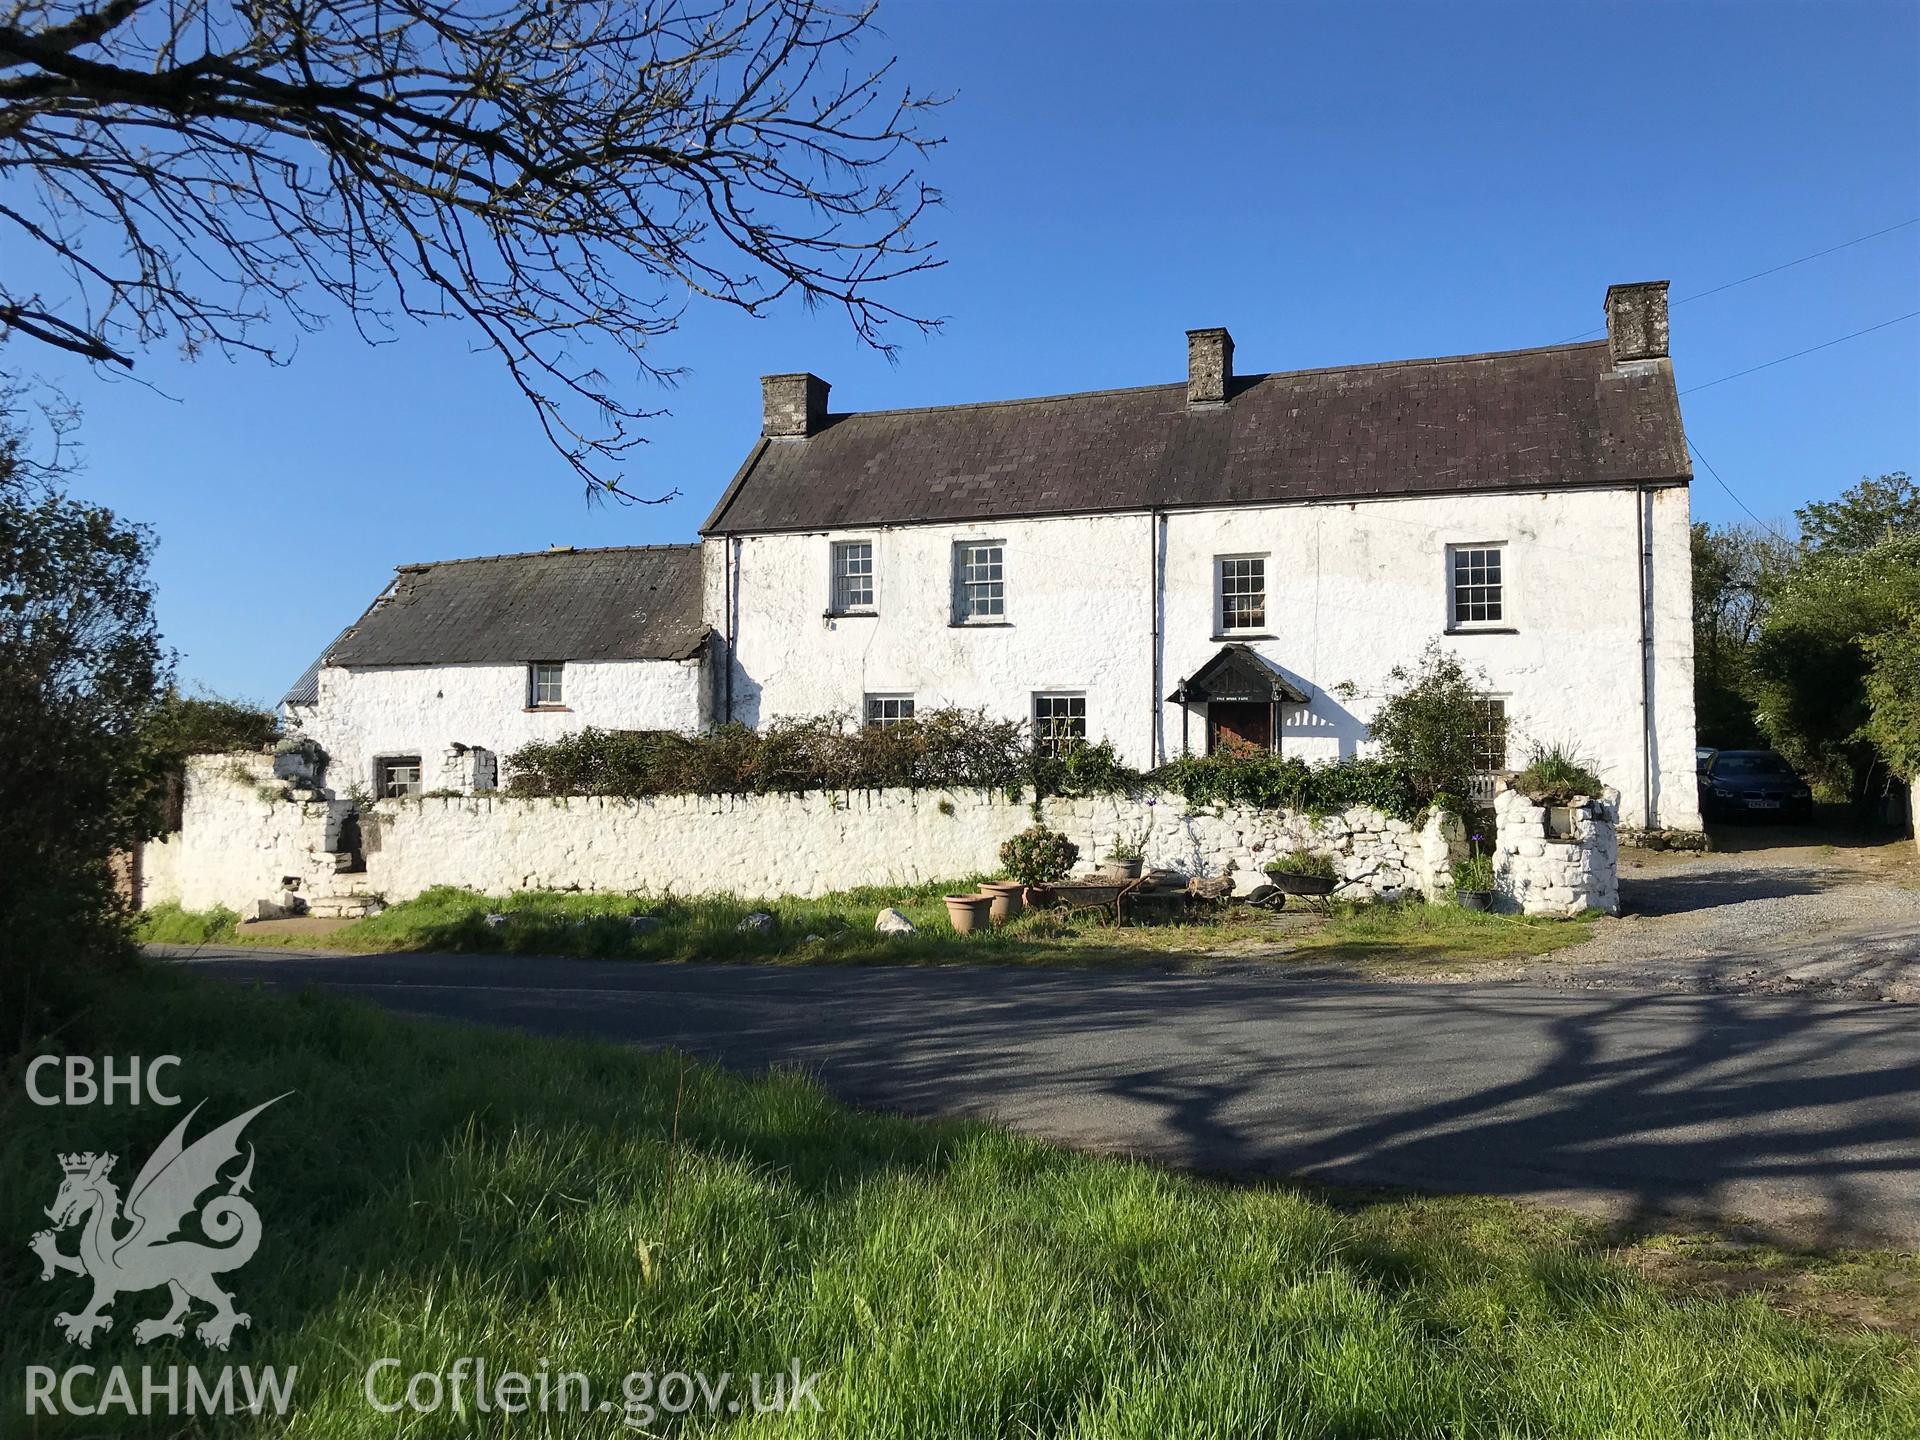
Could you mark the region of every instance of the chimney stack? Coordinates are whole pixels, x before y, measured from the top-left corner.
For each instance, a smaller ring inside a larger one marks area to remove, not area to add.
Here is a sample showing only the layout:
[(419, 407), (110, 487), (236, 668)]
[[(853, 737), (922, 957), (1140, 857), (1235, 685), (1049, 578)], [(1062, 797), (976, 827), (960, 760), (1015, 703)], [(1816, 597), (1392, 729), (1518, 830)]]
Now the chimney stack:
[(819, 431), (825, 416), (830, 384), (811, 373), (798, 373), (763, 376), (763, 435), (767, 437), (803, 438)]
[(1612, 367), (1617, 369), (1625, 362), (1653, 360), (1668, 357), (1669, 348), (1668, 281), (1663, 280), (1610, 285), (1605, 298), (1606, 330)]
[(1232, 380), (1233, 342), (1230, 333), (1222, 327), (1187, 330), (1189, 369), (1187, 398), (1189, 406), (1225, 404)]

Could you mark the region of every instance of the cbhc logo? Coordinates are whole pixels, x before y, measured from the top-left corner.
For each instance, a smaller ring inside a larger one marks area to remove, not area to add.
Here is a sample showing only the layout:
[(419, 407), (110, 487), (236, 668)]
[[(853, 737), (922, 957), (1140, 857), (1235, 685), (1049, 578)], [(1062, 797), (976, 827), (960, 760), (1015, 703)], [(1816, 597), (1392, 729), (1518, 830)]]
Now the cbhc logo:
[[(139, 1105), (144, 1099), (163, 1106), (180, 1105), (179, 1095), (162, 1092), (159, 1080), (162, 1071), (180, 1066), (179, 1056), (164, 1055), (145, 1062), (138, 1056), (122, 1060), (106, 1056), (97, 1066), (92, 1057), (41, 1055), (27, 1067), (26, 1086), (29, 1099), (41, 1106), (79, 1106), (127, 1104)], [(59, 1090), (49, 1091), (41, 1089), (41, 1074), (50, 1069), (63, 1071)]]

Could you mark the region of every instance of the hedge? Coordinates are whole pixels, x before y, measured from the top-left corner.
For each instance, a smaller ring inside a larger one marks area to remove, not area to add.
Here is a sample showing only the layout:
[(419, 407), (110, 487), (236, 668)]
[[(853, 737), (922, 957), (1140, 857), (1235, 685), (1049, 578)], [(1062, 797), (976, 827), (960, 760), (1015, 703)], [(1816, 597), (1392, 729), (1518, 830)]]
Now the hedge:
[(1362, 805), (1411, 820), (1423, 805), (1403, 767), (1381, 760), (1350, 760), (1314, 767), (1297, 758), (1263, 754), (1182, 758), (1148, 775), (1121, 764), (1110, 742), (1087, 743), (1058, 759), (1036, 755), (1026, 723), (989, 717), (983, 712), (943, 708), (882, 729), (837, 716), (775, 721), (762, 732), (732, 724), (695, 737), (670, 732), (586, 730), (552, 741), (531, 743), (508, 756), (508, 794), (521, 797), (600, 796), (627, 798), (687, 794), (753, 794), (894, 788), (998, 790), (1016, 796), (1078, 796), (1171, 791), (1196, 804), (1234, 804), (1325, 813)]

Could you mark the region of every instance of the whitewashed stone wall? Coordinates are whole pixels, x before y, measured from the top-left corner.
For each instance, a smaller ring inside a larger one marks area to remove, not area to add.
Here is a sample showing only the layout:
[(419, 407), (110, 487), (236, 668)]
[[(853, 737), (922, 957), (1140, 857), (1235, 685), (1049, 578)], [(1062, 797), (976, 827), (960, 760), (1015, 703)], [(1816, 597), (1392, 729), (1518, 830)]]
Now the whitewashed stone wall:
[(340, 844), (341, 825), (351, 807), (346, 802), (326, 799), (294, 800), (288, 782), (275, 778), (273, 757), (265, 755), (194, 756), (186, 770), (182, 830), (145, 846), (142, 853), (142, 904), (149, 906), (172, 900), (194, 911), (222, 904), (235, 909), (277, 895), (287, 877), (300, 880), (296, 893), (306, 897), (331, 893), (336, 885), (333, 853)]
[[(922, 883), (996, 871), (1001, 842), (1034, 822), (1031, 807), (997, 793), (886, 791), (733, 797), (530, 800), (483, 796), (380, 801), (361, 813), (364, 874), (335, 877), (332, 861), (346, 807), (342, 802), (295, 802), (273, 778), (267, 757), (213, 758), (192, 762), (181, 833), (146, 848), (147, 904), (173, 899), (194, 910), (221, 903), (236, 909), (278, 893), (283, 876), (301, 876), (303, 894), (312, 899), (349, 889), (398, 902), (441, 884), (490, 893), (539, 888), (810, 897), (863, 885)], [(1324, 850), (1338, 857), (1344, 896), (1385, 898), (1442, 893), (1461, 840), (1457, 822), (1437, 814), (1423, 830), (1367, 809), (1320, 817), (1235, 807), (1191, 807), (1174, 795), (1151, 800), (1108, 798), (1047, 801), (1043, 817), (1081, 846), (1083, 869), (1092, 867), (1125, 841), (1144, 839), (1148, 864), (1194, 874), (1231, 875), (1242, 892), (1261, 880), (1263, 865), (1286, 850)]]
[(1619, 914), (1617, 859), (1618, 792), (1610, 790), (1602, 797), (1576, 797), (1567, 808), (1570, 836), (1558, 839), (1549, 834), (1549, 810), (1509, 786), (1494, 796), (1497, 825), (1494, 861), (1496, 891), (1505, 907), (1531, 915), (1571, 917), (1592, 909), (1608, 914)]

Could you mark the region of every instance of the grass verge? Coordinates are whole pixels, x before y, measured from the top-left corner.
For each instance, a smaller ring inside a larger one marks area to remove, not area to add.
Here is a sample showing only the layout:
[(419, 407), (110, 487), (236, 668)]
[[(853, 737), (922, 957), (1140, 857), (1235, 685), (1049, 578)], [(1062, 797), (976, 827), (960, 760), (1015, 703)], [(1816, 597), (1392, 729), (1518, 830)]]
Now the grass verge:
[[(964, 937), (950, 930), (942, 896), (976, 888), (977, 879), (901, 888), (864, 888), (815, 899), (748, 900), (725, 896), (691, 898), (539, 891), (491, 897), (442, 886), (371, 916), (324, 931), (276, 931), (240, 924), (230, 910), (191, 912), (167, 903), (142, 914), (139, 938), (151, 942), (286, 945), (371, 953), (422, 951), (566, 955), (662, 961), (746, 961), (800, 963), (1021, 963), (1057, 965), (1164, 964), (1207, 958), (1302, 960), (1391, 973), (1544, 953), (1589, 938), (1591, 923), (1492, 916), (1421, 904), (1339, 905), (1314, 918), (1229, 905), (1188, 923), (1118, 927), (1098, 913), (1027, 912), (1006, 926)], [(901, 910), (919, 929), (912, 937), (888, 936), (873, 930), (875, 915), (888, 906)], [(771, 931), (740, 930), (744, 918), (757, 910), (774, 918)]]
[[(1294, 1189), (1223, 1186), (1053, 1148), (972, 1123), (925, 1124), (847, 1110), (798, 1077), (740, 1078), (668, 1055), (401, 1020), (330, 997), (284, 999), (151, 968), (103, 997), (67, 1037), (86, 1053), (182, 1055), (176, 1086), (209, 1126), (291, 1088), (249, 1131), (265, 1239), (256, 1257), (227, 1280), (254, 1319), (224, 1361), (297, 1368), (294, 1418), (196, 1421), (194, 1434), (623, 1434), (619, 1415), (381, 1415), (362, 1392), (371, 1360), (393, 1356), (403, 1377), (483, 1356), (491, 1372), (577, 1371), (612, 1398), (630, 1371), (820, 1371), (818, 1414), (637, 1416), (646, 1432), (871, 1436), (1239, 1436), (1888, 1437), (1920, 1432), (1920, 1374), (1900, 1337), (1844, 1330), (1780, 1314), (1755, 1299), (1670, 1294), (1624, 1265), (1593, 1226), (1482, 1198), (1360, 1200), (1338, 1206)], [(163, 1308), (158, 1292), (122, 1295), (117, 1326), (83, 1356), (57, 1337), (51, 1316), (85, 1300), (76, 1276), (43, 1284), (23, 1243), (0, 1246), (0, 1408), (19, 1417), (25, 1365), (210, 1366), (195, 1341), (132, 1342), (133, 1322)], [(0, 1231), (25, 1240), (60, 1181), (55, 1151), (112, 1149), (122, 1184), (180, 1113), (123, 1107), (61, 1112), (13, 1103), (0, 1136)], [(180, 1423), (113, 1418), (112, 1434), (172, 1432)]]

